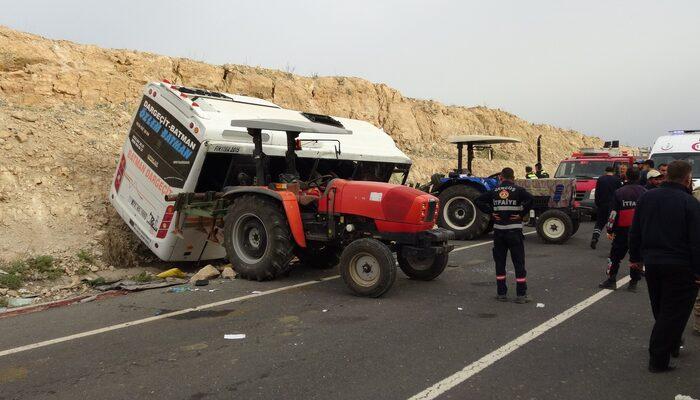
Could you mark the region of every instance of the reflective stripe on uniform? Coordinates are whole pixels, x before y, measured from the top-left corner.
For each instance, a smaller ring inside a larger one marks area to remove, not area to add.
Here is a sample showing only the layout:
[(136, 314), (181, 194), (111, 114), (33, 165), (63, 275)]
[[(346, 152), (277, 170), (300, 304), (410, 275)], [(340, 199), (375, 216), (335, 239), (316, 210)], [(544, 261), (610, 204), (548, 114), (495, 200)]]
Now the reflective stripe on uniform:
[(506, 275), (501, 275), (496, 277), (498, 281), (499, 280), (504, 280), (506, 279)]
[(526, 278), (516, 278), (516, 282), (521, 283), (522, 283), (526, 282)]
[(507, 224), (503, 225), (499, 224), (494, 224), (493, 229), (500, 230), (518, 229), (522, 229), (524, 224), (520, 223), (516, 223), (514, 224)]
[(495, 211), (521, 211), (523, 210), (523, 206), (494, 206), (493, 209)]

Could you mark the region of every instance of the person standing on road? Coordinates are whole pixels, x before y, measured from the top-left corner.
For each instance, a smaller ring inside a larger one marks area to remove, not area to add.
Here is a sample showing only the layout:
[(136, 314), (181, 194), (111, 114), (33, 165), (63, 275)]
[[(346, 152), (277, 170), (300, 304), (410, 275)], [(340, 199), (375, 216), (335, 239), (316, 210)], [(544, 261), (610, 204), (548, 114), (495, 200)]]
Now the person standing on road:
[(661, 164), (660, 163), (657, 169), (664, 178), (664, 180), (667, 173), (667, 170), (668, 164), (664, 163)]
[[(639, 177), (639, 171), (635, 168), (631, 168), (627, 170), (627, 181), (624, 186), (615, 191), (612, 200), (609, 220), (607, 224), (607, 229), (608, 237), (613, 240), (608, 261), (607, 274), (607, 278), (599, 284), (599, 288), (611, 289), (615, 290), (617, 286), (616, 277), (622, 260), (626, 255), (628, 251), (628, 244), (629, 232), (634, 216), (638, 199), (647, 191), (638, 183)], [(641, 266), (636, 264), (630, 263), (630, 272), (631, 280), (628, 287), (629, 291), (636, 292), (638, 282), (641, 278)]]
[(645, 189), (649, 190), (654, 189), (660, 186), (661, 183), (663, 182), (664, 178), (659, 171), (658, 171), (654, 169), (648, 171), (647, 176), (647, 184), (645, 185)]
[(530, 166), (526, 166), (525, 171), (526, 169), (526, 176), (525, 174), (526, 179), (538, 179), (538, 177), (533, 171), (532, 167)]
[(649, 171), (653, 169), (655, 164), (653, 160), (649, 159), (643, 161), (641, 168), (642, 168), (640, 174), (640, 179), (639, 181), (640, 185), (645, 186), (647, 182), (647, 175)]
[(542, 164), (538, 162), (538, 163), (535, 164), (535, 174), (537, 177), (541, 179), (550, 178), (550, 176), (547, 172), (543, 170), (543, 168)]
[(595, 190), (595, 204), (597, 209), (596, 218), (596, 222), (590, 244), (591, 249), (595, 249), (599, 240), (602, 230), (607, 222), (609, 217), (611, 201), (612, 201), (615, 191), (622, 186), (622, 182), (620, 178), (614, 174), (614, 166), (609, 166), (605, 168), (605, 174), (597, 179)]
[(625, 163), (623, 163), (619, 165), (618, 170), (618, 174), (617, 174), (620, 180), (624, 183), (624, 182), (626, 179), (626, 173), (629, 168), (629, 165)]
[(523, 226), (523, 217), (529, 214), (533, 200), (532, 195), (523, 188), (514, 184), (514, 172), (512, 168), (504, 168), (499, 175), (500, 184), (492, 191), (486, 192), (476, 199), (475, 203), (479, 209), (485, 213), (491, 214), (493, 219), (494, 238), (493, 257), (496, 269), (497, 291), (497, 301), (507, 301), (506, 266), (506, 258), (509, 250), (514, 267), (516, 278), (516, 297), (515, 302), (521, 304), (530, 302), (531, 298), (527, 294)]
[(691, 195), (692, 187), (692, 167), (688, 162), (679, 160), (669, 163), (666, 181), (658, 188), (647, 192), (640, 198), (630, 232), (630, 262), (639, 264), (644, 263), (651, 307), (655, 321), (649, 340), (649, 371), (654, 372), (662, 372), (674, 369), (669, 364), (671, 355), (678, 354), (682, 339), (682, 334), (692, 311), (700, 283), (700, 203)]

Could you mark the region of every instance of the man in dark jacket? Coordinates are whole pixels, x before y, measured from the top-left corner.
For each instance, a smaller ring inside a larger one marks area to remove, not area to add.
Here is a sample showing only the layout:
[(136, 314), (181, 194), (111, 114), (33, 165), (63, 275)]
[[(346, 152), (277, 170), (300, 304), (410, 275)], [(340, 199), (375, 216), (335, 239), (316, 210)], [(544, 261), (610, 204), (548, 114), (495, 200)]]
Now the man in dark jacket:
[(647, 182), (647, 176), (648, 172), (654, 168), (655, 164), (653, 160), (649, 159), (648, 160), (644, 160), (641, 165), (640, 180), (640, 185), (645, 186)]
[(630, 261), (634, 263), (644, 263), (651, 307), (655, 320), (649, 343), (649, 371), (654, 372), (664, 372), (674, 368), (669, 366), (670, 356), (678, 354), (684, 329), (691, 312), (700, 282), (700, 203), (690, 194), (692, 189), (692, 166), (684, 161), (674, 161), (669, 164), (665, 182), (658, 188), (647, 192), (640, 198), (630, 233)]
[(658, 170), (652, 169), (647, 172), (647, 182), (645, 186), (645, 189), (649, 190), (654, 189), (660, 186), (664, 179), (662, 175)]
[(529, 214), (533, 200), (533, 196), (523, 188), (514, 184), (514, 171), (510, 168), (504, 168), (499, 176), (500, 184), (494, 190), (483, 194), (475, 200), (476, 206), (485, 213), (491, 214), (493, 219), (494, 239), (493, 256), (496, 269), (497, 289), (497, 301), (507, 301), (506, 269), (506, 259), (508, 251), (510, 251), (516, 277), (516, 303), (526, 303), (531, 301), (527, 293), (523, 228), (523, 217)]
[[(607, 279), (598, 285), (601, 288), (616, 290), (616, 277), (622, 260), (626, 255), (628, 251), (628, 236), (635, 212), (638, 199), (647, 191), (638, 183), (639, 177), (639, 171), (635, 168), (629, 168), (626, 173), (627, 181), (624, 186), (615, 191), (612, 200), (609, 220), (606, 227), (608, 235), (613, 240), (608, 261), (607, 275)], [(630, 264), (630, 271), (631, 280), (628, 287), (629, 291), (636, 292), (637, 284), (641, 277), (641, 266), (634, 264)]]
[(590, 244), (591, 249), (596, 248), (601, 232), (608, 220), (610, 211), (610, 205), (615, 191), (622, 186), (621, 178), (614, 174), (614, 166), (609, 166), (605, 168), (605, 175), (601, 176), (597, 179), (595, 191), (595, 204), (597, 209), (596, 218), (596, 222)]

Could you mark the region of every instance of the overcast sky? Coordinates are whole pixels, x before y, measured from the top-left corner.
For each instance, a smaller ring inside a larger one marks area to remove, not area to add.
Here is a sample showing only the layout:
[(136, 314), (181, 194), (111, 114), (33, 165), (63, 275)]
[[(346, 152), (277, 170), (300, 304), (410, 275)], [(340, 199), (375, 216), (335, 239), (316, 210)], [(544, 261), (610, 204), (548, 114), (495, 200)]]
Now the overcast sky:
[(348, 75), (386, 83), (409, 96), (459, 105), (482, 105), (504, 109), (532, 122), (547, 123), (637, 145), (650, 145), (656, 137), (671, 129), (700, 128), (700, 0), (652, 1), (641, 0), (573, 1), (506, 0), (502, 1), (394, 1), (366, 0), (342, 1), (195, 1), (158, 0), (154, 1), (4, 0), (0, 2), (0, 24), (49, 37), (108, 47), (135, 49), (217, 63), (235, 63), (282, 69), (304, 75)]

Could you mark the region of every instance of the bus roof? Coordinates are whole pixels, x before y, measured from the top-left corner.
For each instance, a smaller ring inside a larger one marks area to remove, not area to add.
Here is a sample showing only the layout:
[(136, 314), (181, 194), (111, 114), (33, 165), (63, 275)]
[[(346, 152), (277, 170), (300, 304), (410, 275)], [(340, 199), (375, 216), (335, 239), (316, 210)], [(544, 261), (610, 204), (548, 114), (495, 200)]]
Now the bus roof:
[[(393, 162), (399, 164), (411, 164), (410, 158), (397, 147), (393, 139), (383, 130), (365, 121), (340, 117), (302, 112), (284, 108), (263, 99), (173, 85), (166, 82), (149, 82), (144, 89), (144, 95), (148, 95), (149, 90), (156, 90), (164, 98), (187, 115), (191, 115), (202, 132), (199, 136), (201, 141), (252, 143), (252, 139), (244, 126), (232, 126), (232, 121), (237, 120), (258, 121), (273, 120), (277, 121), (284, 120), (287, 125), (297, 127), (305, 126), (309, 128), (302, 131), (299, 137), (303, 142), (302, 150), (298, 153), (300, 157), (336, 158), (358, 161)], [(264, 134), (263, 147), (274, 146), (286, 149), (286, 133), (279, 130), (269, 130), (261, 128)], [(338, 156), (337, 143), (342, 143), (342, 153)]]

